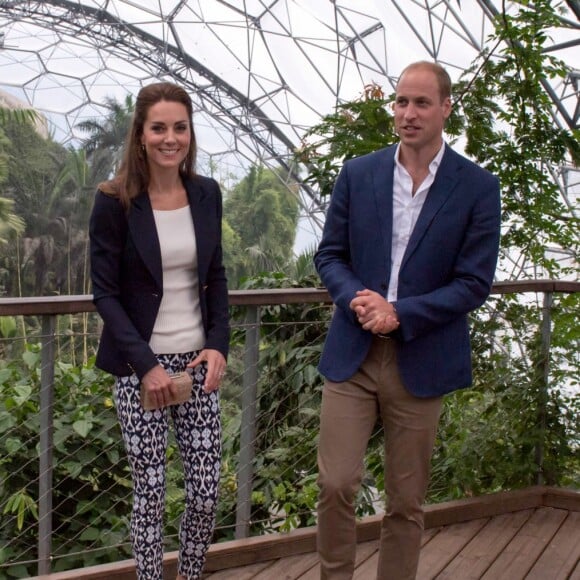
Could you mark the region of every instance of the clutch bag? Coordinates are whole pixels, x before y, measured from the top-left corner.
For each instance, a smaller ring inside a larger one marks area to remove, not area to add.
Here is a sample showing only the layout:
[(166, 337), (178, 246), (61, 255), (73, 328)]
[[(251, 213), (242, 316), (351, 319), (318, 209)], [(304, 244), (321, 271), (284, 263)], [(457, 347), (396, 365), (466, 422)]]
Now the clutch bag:
[[(192, 376), (186, 372), (182, 372), (171, 375), (172, 383), (172, 388), (170, 392), (170, 399), (167, 405), (174, 405), (186, 402), (191, 398), (192, 392)], [(140, 393), (142, 406), (146, 411), (150, 411), (159, 408), (146, 390), (142, 384)]]

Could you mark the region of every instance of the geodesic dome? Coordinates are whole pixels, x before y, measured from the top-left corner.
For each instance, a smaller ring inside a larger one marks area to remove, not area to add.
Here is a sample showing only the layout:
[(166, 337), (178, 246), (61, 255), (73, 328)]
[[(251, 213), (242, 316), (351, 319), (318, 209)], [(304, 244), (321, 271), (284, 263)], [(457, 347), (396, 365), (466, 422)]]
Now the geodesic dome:
[[(55, 139), (65, 143), (83, 138), (77, 127), (80, 122), (106, 115), (105, 99), (110, 96), (122, 102), (127, 93), (136, 94), (142, 84), (168, 78), (185, 85), (194, 97), (196, 130), (202, 156), (234, 174), (253, 163), (288, 166), (305, 130), (340, 103), (358, 97), (366, 83), (379, 83), (390, 94), (403, 67), (411, 61), (425, 59), (441, 61), (455, 81), (485, 47), (492, 29), (491, 18), (511, 3), (498, 0), (211, 0), (64, 0), (32, 1), (0, 0), (0, 87), (44, 114)], [(578, 85), (580, 70), (579, 32), (580, 1), (561, 2), (561, 27), (553, 31), (551, 49), (575, 71), (556, 85), (544, 83), (554, 103), (554, 123), (576, 128), (579, 114)], [(304, 187), (301, 193), (302, 208), (315, 230), (323, 223), (322, 204), (317, 192)]]

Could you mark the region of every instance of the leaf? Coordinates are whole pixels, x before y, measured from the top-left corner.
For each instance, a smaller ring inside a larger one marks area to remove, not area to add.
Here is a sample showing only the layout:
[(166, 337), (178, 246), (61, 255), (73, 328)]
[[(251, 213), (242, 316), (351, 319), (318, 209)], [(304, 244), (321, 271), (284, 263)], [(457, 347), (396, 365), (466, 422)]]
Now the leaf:
[(30, 399), (33, 390), (30, 385), (17, 385), (14, 387), (15, 395), (14, 399), (18, 407), (24, 404)]
[(100, 530), (96, 528), (92, 527), (87, 527), (83, 532), (80, 537), (81, 542), (82, 541), (94, 541), (99, 539), (100, 535)]
[(16, 423), (16, 419), (11, 415), (7, 413), (2, 413), (0, 416), (0, 434), (8, 431), (15, 427)]
[(15, 317), (9, 316), (0, 317), (0, 336), (7, 338), (11, 338), (15, 336), (17, 326)]
[(41, 357), (40, 352), (34, 352), (27, 350), (22, 354), (22, 358), (25, 363), (29, 369), (34, 369), (40, 366), (40, 359)]
[(17, 452), (22, 447), (22, 443), (20, 439), (14, 438), (7, 438), (5, 442), (5, 447), (8, 453), (9, 454), (13, 454)]
[(93, 422), (84, 418), (78, 420), (74, 422), (72, 426), (76, 433), (78, 433), (82, 438), (86, 438), (91, 429), (93, 425)]

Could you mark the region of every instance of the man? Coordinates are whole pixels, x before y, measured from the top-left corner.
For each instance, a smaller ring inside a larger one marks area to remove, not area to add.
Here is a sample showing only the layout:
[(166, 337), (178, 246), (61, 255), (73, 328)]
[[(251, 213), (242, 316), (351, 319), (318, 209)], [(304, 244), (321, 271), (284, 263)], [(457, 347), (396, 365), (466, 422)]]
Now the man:
[(500, 229), (500, 200), (498, 179), (446, 146), (441, 135), (451, 110), (451, 82), (445, 70), (435, 63), (419, 62), (406, 67), (398, 81), (393, 119), (401, 143), (346, 162), (335, 184), (315, 265), (336, 306), (319, 367), (326, 379), (323, 393), (318, 460), (319, 471), (318, 542), (322, 580), (345, 580), (353, 578), (356, 544), (354, 500), (360, 485), (366, 448), (377, 418), (381, 419), (385, 435), (385, 483), (387, 504), (381, 532), (378, 580), (412, 580), (416, 576), (423, 525), (423, 504), (428, 484), (430, 461), (444, 394), (471, 385), (470, 347), (467, 314), (482, 304), (489, 295), (497, 260)]

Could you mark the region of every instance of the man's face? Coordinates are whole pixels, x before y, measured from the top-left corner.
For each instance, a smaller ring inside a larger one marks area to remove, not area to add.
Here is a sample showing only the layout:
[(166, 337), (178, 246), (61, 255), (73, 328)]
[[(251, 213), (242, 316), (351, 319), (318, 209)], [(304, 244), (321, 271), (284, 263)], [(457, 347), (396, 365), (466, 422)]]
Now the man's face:
[(393, 107), (395, 127), (403, 146), (419, 151), (425, 150), (435, 153), (441, 145), (442, 134), (445, 122), (451, 111), (451, 103), (449, 98), (441, 99), (439, 85), (435, 73), (428, 69), (419, 67), (406, 71), (399, 80), (396, 91), (396, 99)]

